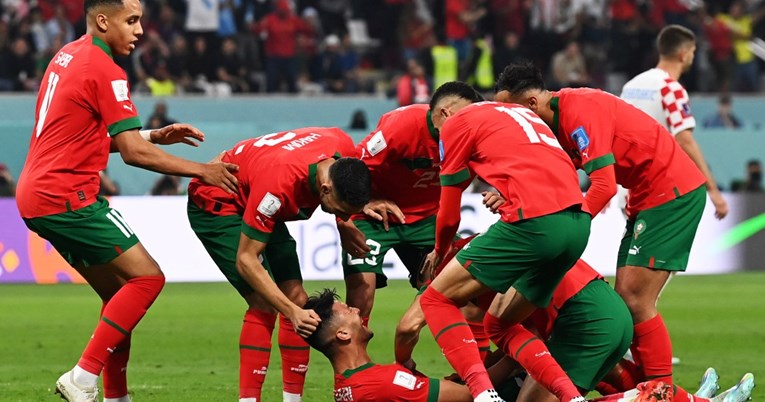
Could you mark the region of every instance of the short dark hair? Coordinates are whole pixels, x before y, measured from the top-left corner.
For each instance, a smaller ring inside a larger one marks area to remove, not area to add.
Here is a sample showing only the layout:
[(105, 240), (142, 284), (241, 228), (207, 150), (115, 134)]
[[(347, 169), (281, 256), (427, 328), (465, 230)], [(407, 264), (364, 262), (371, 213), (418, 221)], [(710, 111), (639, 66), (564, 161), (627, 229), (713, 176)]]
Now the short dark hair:
[(485, 99), (471, 86), (464, 82), (458, 81), (451, 81), (440, 86), (433, 95), (430, 102), (430, 110), (434, 110), (436, 105), (445, 97), (454, 96), (471, 101), (473, 103), (480, 102)]
[(534, 89), (545, 90), (545, 84), (542, 76), (542, 72), (531, 62), (525, 62), (513, 63), (506, 66), (498, 78), (495, 87), (495, 92), (499, 92), (505, 90), (514, 95), (518, 95), (524, 93), (529, 90)]
[(123, 0), (84, 0), (84, 10), (86, 16), (91, 9), (102, 6), (123, 6)]
[(660, 55), (666, 57), (670, 57), (687, 44), (696, 42), (695, 34), (689, 29), (679, 25), (668, 25), (661, 30), (657, 38), (657, 48)]
[(309, 310), (314, 310), (321, 320), (316, 329), (306, 340), (310, 346), (328, 356), (330, 352), (331, 340), (325, 333), (325, 329), (329, 327), (333, 316), (333, 304), (340, 298), (334, 289), (325, 288), (323, 290), (308, 298), (303, 308)]
[(329, 167), (329, 177), (332, 182), (333, 188), (341, 201), (353, 207), (362, 207), (369, 202), (371, 195), (371, 174), (366, 164), (359, 159), (346, 157), (337, 160)]

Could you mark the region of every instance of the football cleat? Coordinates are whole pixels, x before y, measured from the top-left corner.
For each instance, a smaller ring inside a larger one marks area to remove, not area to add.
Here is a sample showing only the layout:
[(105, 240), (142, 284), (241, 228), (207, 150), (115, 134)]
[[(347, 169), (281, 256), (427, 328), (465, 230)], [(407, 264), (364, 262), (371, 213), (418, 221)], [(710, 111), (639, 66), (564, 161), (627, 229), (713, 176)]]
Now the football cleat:
[(61, 396), (61, 398), (69, 402), (98, 402), (98, 395), (99, 391), (97, 387), (85, 387), (75, 383), (73, 376), (73, 371), (70, 370), (62, 375), (56, 382), (56, 389), (55, 393)]
[(718, 386), (719, 377), (715, 369), (710, 366), (704, 373), (702, 377), (698, 391), (693, 395), (698, 397), (707, 398), (712, 398), (720, 388), (719, 384)]
[(475, 396), (474, 402), (505, 402), (499, 395), (496, 390), (492, 389), (481, 392), (476, 398)]
[(716, 396), (711, 400), (714, 402), (744, 402), (750, 400), (752, 391), (755, 386), (754, 377), (752, 373), (746, 373), (742, 378), (737, 385)]

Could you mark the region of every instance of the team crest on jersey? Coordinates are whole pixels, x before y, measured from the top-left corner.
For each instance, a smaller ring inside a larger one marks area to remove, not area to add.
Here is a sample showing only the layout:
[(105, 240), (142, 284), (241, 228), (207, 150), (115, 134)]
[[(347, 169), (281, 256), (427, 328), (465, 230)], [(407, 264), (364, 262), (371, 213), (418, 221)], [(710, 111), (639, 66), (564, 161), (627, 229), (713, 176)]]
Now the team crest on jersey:
[(395, 375), (393, 380), (393, 384), (403, 387), (410, 390), (414, 390), (416, 383), (416, 377), (411, 374), (404, 371), (398, 370)]
[(373, 135), (367, 143), (366, 147), (370, 155), (373, 156), (377, 154), (386, 148), (387, 144), (383, 135), (383, 131), (379, 131)]
[(577, 147), (580, 152), (584, 151), (589, 145), (590, 141), (588, 136), (583, 126), (580, 126), (570, 134), (571, 139), (573, 140)]
[(268, 217), (273, 217), (281, 206), (281, 202), (277, 197), (272, 194), (267, 192), (263, 198), (258, 206), (257, 210), (264, 215)]
[(634, 228), (634, 238), (637, 239), (639, 235), (645, 231), (647, 227), (647, 225), (645, 221), (641, 219), (636, 222)]
[(126, 80), (112, 80), (111, 83), (116, 100), (120, 102), (129, 100), (129, 95), (128, 84)]

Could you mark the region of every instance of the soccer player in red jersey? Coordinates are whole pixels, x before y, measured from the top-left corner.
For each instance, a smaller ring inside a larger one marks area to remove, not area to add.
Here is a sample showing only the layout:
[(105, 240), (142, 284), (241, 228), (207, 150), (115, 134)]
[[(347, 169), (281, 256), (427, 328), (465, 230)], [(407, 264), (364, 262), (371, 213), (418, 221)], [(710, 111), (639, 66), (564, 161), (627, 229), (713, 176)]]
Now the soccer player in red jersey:
[(87, 281), (103, 301), (101, 319), (76, 366), (57, 380), (57, 392), (69, 401), (96, 401), (98, 397), (97, 379), (103, 372), (106, 401), (128, 401), (126, 371), (132, 331), (156, 298), (164, 285), (164, 278), (158, 265), (149, 255), (123, 217), (109, 206), (106, 200), (97, 196), (100, 182), (99, 172), (107, 167), (109, 151), (119, 152), (126, 163), (166, 174), (194, 177), (230, 192), (236, 191), (235, 165), (223, 163), (199, 164), (167, 154), (150, 143), (194, 142), (203, 139), (202, 133), (188, 125), (176, 124), (157, 130), (139, 132), (141, 125), (136, 109), (131, 100), (126, 74), (112, 59), (113, 55), (128, 56), (142, 33), (141, 22), (142, 8), (139, 0), (85, 0), (87, 34), (63, 47), (53, 58), (45, 71), (37, 102), (29, 153), (18, 183), (17, 202), (20, 214), (29, 228), (51, 242), (56, 249)]
[(245, 314), (240, 337), (240, 402), (259, 402), (271, 352), (271, 338), (278, 312), (280, 316), (278, 339), (281, 353), (285, 402), (301, 401), (309, 357), (309, 347), (298, 333), (307, 337), (319, 322), (317, 314), (301, 309), (306, 299), (295, 243), (286, 226), (285, 221), (308, 219), (320, 204), (324, 211), (346, 221), (351, 214), (360, 212), (369, 199), (371, 186), (368, 168), (360, 160), (341, 156), (356, 155), (352, 139), (339, 128), (308, 127), (284, 132), (270, 134), (240, 142), (221, 156), (223, 161), (239, 165), (239, 192), (231, 194), (196, 180), (189, 184), (188, 215), (192, 228), (224, 275), (246, 301), (248, 308)]
[(435, 93), (430, 103), (434, 126), (440, 130), (442, 167), (440, 178), (442, 186), (438, 213), (435, 250), (427, 257), (426, 268), (437, 267), (450, 248), (459, 223), (461, 195), (475, 173), (496, 189), (507, 202), (500, 207), (500, 220), (456, 255), (423, 294), (420, 303), (428, 325), (450, 363), (467, 383), (476, 401), (500, 401), (490, 382), (471, 332), (458, 309), (469, 300), (493, 290), (498, 293), (485, 317), (484, 324), (492, 340), (508, 355), (516, 359), (538, 381), (564, 402), (584, 400), (578, 390), (539, 340), (519, 324), (538, 307), (547, 307), (558, 283), (583, 252), (589, 235), (590, 215), (582, 210), (583, 200), (573, 164), (543, 121), (523, 107), (483, 101), (474, 89), (465, 83), (453, 82), (442, 85)]
[(375, 364), (368, 355), (367, 346), (373, 335), (372, 331), (364, 324), (357, 308), (351, 307), (339, 301), (337, 294), (332, 290), (326, 289), (317, 295), (309, 297), (304, 307), (318, 314), (321, 320), (315, 332), (307, 338), (307, 342), (314, 348), (324, 354), (330, 361), (335, 372), (334, 389), (334, 402), (375, 402), (379, 401), (396, 402), (468, 402), (473, 399), (467, 387), (450, 381), (427, 377), (421, 373), (397, 363), (384, 365)]
[(576, 165), (589, 174), (592, 184), (585, 198), (586, 205), (593, 214), (597, 214), (616, 192), (617, 182), (629, 190), (627, 227), (619, 249), (615, 289), (624, 299), (631, 312), (635, 325), (632, 353), (647, 379), (672, 383), (671, 346), (670, 337), (656, 306), (659, 295), (673, 271), (685, 271), (690, 250), (705, 204), (705, 177), (664, 127), (646, 114), (619, 98), (601, 91), (585, 88), (549, 92), (545, 88), (540, 71), (533, 64), (512, 64), (504, 70), (497, 82), (497, 100), (523, 104), (539, 115), (551, 128)]
[(369, 168), (372, 178), (372, 199), (390, 201), (392, 216), (381, 216), (383, 222), (364, 214), (352, 216), (353, 224), (363, 236), (343, 240), (344, 248), (350, 251), (344, 255), (343, 262), (347, 293), (347, 304), (359, 308), (362, 318), (367, 322), (372, 309), (376, 288), (387, 286), (387, 279), (382, 269), (383, 260), (388, 251), (393, 249), (410, 272), (410, 278), (418, 277), (418, 271), (425, 256), (432, 251), (435, 240), (435, 217), (438, 207), (440, 189), (439, 174), (438, 134), (432, 125), (428, 105), (412, 105), (396, 109), (383, 115), (375, 129), (356, 146), (357, 155)]

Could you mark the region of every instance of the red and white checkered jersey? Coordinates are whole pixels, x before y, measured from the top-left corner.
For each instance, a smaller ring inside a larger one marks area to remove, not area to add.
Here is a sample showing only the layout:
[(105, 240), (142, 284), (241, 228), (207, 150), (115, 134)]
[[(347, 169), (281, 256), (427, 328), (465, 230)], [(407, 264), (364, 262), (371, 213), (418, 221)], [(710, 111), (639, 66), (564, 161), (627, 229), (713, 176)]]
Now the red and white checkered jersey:
[(673, 136), (687, 129), (692, 129), (697, 125), (691, 111), (688, 93), (679, 82), (670, 77), (666, 71), (657, 68), (653, 68), (638, 75), (624, 85), (621, 95), (621, 98), (648, 114), (665, 126)]

